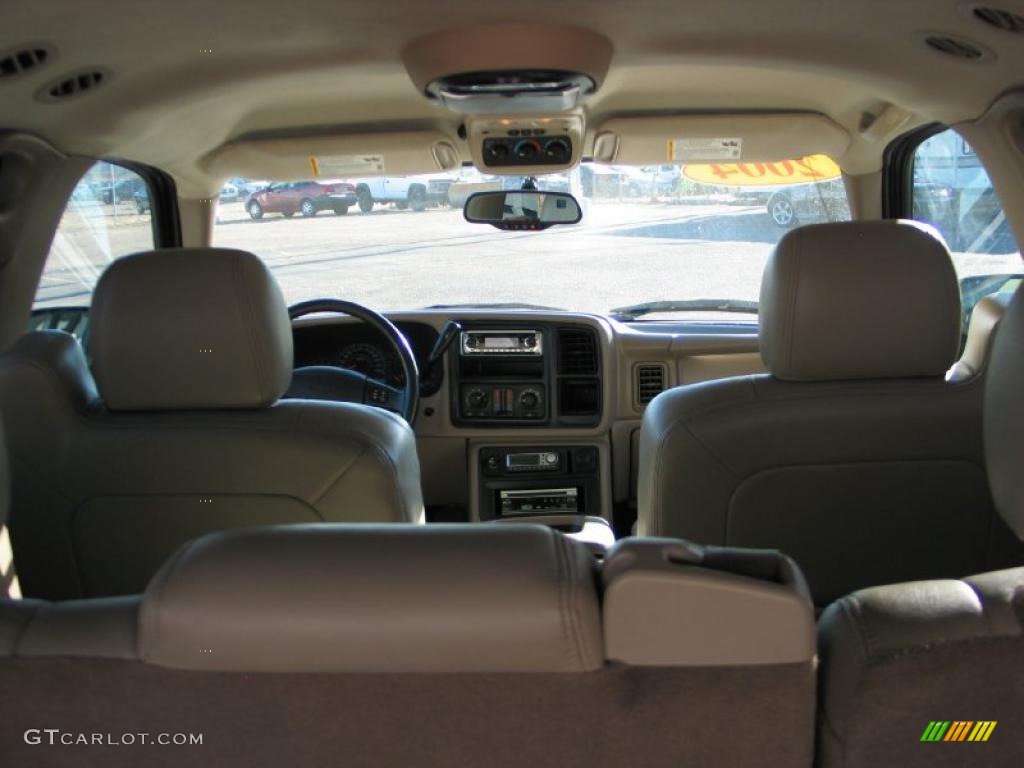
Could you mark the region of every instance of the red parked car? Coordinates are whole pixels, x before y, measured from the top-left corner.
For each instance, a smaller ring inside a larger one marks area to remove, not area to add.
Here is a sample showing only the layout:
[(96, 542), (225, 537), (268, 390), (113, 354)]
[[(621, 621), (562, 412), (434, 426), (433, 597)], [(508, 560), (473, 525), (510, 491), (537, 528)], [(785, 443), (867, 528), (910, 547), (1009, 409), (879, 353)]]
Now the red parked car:
[(344, 215), (357, 200), (355, 185), (347, 182), (330, 182), (300, 181), (294, 182), (275, 183), (250, 195), (246, 203), (246, 209), (252, 219), (260, 219), (267, 213), (282, 213), (286, 218), (300, 212), (303, 216), (311, 217), (323, 210), (332, 210), (335, 214)]

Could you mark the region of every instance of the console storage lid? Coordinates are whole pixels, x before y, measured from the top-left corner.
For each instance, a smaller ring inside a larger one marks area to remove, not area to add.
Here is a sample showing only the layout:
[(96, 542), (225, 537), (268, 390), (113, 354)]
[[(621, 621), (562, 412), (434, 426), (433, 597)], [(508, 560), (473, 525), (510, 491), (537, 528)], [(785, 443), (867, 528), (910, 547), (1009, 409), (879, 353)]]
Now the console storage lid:
[(607, 660), (642, 666), (713, 666), (786, 664), (812, 661), (815, 654), (815, 622), (812, 602), (802, 574), (793, 560), (774, 550), (702, 547), (680, 539), (624, 539), (610, 549), (604, 562), (602, 577), (604, 586), (603, 623)]

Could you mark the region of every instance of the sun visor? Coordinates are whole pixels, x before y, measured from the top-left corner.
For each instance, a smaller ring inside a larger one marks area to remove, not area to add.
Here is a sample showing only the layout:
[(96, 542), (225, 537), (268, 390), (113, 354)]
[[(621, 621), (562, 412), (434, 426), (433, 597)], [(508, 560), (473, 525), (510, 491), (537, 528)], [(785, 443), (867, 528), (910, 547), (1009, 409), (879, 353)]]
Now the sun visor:
[(667, 163), (680, 164), (700, 164), (775, 161), (821, 154), (838, 160), (847, 150), (851, 139), (844, 129), (823, 115), (804, 113), (787, 114), (726, 114), (612, 118), (602, 123), (594, 132), (592, 157), (596, 162), (642, 165)]
[(223, 178), (236, 175), (251, 178), (271, 178), (279, 181), (388, 175), (406, 175), (451, 170), (461, 166), (462, 159), (452, 139), (440, 131), (424, 130), (399, 132), (245, 139), (241, 139), (228, 143), (208, 155), (203, 165), (210, 175)]

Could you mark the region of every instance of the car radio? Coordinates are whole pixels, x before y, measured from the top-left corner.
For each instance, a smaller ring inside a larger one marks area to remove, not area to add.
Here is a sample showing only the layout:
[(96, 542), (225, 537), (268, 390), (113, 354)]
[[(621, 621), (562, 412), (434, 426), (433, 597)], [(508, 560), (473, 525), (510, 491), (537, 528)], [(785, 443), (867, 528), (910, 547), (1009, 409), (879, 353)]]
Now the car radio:
[(562, 461), (560, 453), (553, 451), (544, 451), (542, 452), (516, 453), (508, 453), (505, 457), (505, 469), (510, 472), (558, 471), (561, 467)]
[(479, 514), (481, 521), (528, 515), (601, 515), (600, 472), (599, 449), (594, 445), (499, 446), (481, 446), (477, 455)]
[(541, 355), (543, 348), (543, 334), (537, 330), (471, 330), (461, 332), (461, 355), (501, 354), (508, 355)]
[(502, 517), (523, 514), (529, 515), (542, 514), (576, 514), (580, 512), (579, 499), (580, 493), (577, 487), (568, 488), (515, 490), (499, 490), (499, 512)]

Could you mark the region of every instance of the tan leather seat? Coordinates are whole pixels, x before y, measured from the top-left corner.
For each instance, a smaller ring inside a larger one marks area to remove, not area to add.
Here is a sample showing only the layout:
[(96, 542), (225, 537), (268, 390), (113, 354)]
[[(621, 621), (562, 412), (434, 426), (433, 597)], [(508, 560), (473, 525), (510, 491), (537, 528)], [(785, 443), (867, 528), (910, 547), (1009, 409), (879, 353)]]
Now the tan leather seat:
[[(7, 764), (68, 765), (105, 767), (136, 766), (142, 749), (148, 765), (200, 764), (226, 766), (348, 764), (390, 767), (566, 765), (602, 766), (683, 764), (810, 768), (813, 748), (815, 642), (813, 616), (805, 583), (795, 563), (777, 553), (704, 549), (680, 541), (630, 539), (609, 550), (601, 568), (588, 547), (547, 527), (519, 525), (315, 525), (266, 526), (207, 535), (184, 546), (157, 572), (143, 595), (52, 602), (0, 599), (0, 741)], [(6, 512), (3, 442), (0, 429), (0, 525)], [(179, 734), (200, 736), (202, 744), (160, 743)]]
[[(821, 672), (819, 762), (822, 768), (868, 768), (896, 764), (905, 768), (940, 768), (969, 765), (1019, 767), (1024, 750), (1024, 731), (1018, 725), (1024, 699), (1024, 567), (953, 580), (935, 580), (878, 587), (851, 594), (828, 607), (820, 619)], [(1019, 289), (997, 333), (988, 369), (984, 409), (984, 438), (989, 478), (998, 511), (1019, 537), (1024, 538), (1024, 290)], [(965, 743), (921, 744), (925, 737)]]
[(24, 595), (55, 599), (139, 593), (155, 571), (183, 542), (210, 531), (273, 523), (422, 521), (423, 509), (414, 433), (404, 421), (389, 413), (360, 405), (278, 400), (289, 384), (293, 361), (291, 328), (281, 291), (264, 265), (252, 254), (224, 249), (187, 249), (143, 253), (116, 261), (97, 284), (91, 314), (92, 373), (76, 340), (60, 332), (29, 333), (0, 358), (0, 399), (12, 461), (13, 510), (11, 532)]
[(1012, 294), (996, 293), (982, 298), (975, 306), (971, 314), (965, 346), (960, 358), (949, 370), (946, 375), (947, 381), (957, 382), (965, 380), (982, 373), (988, 360), (994, 333), (1006, 310)]
[[(775, 553), (704, 551), (681, 542), (628, 540), (611, 551), (600, 570), (588, 547), (546, 527), (519, 525), (354, 526), (322, 525), (268, 527), (212, 534), (187, 545), (158, 572), (143, 596), (59, 602), (0, 601), (0, 742), (9, 765), (38, 765), (58, 749), (62, 765), (137, 766), (144, 749), (146, 764), (239, 766), (351, 764), (384, 768), (535, 765), (628, 766), (728, 765), (737, 768), (810, 768), (813, 754), (815, 634), (811, 605), (794, 564)], [(25, 732), (46, 727), (73, 733), (202, 733), (202, 747), (51, 747), (26, 743)]]
[(981, 432), (982, 376), (948, 384), (943, 377), (957, 355), (960, 333), (960, 300), (957, 279), (946, 247), (928, 232), (908, 223), (879, 221), (808, 226), (784, 235), (765, 267), (759, 316), (761, 353), (770, 374), (733, 378), (677, 388), (656, 397), (644, 415), (640, 441), (639, 534), (680, 536), (703, 543), (780, 549), (796, 559), (807, 576), (815, 601), (822, 605), (854, 589), (908, 579), (946, 577), (1020, 562), (1020, 548), (995, 516), (984, 472)]

